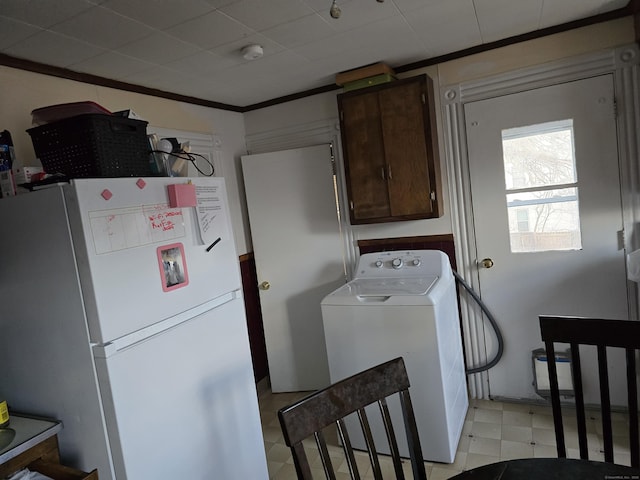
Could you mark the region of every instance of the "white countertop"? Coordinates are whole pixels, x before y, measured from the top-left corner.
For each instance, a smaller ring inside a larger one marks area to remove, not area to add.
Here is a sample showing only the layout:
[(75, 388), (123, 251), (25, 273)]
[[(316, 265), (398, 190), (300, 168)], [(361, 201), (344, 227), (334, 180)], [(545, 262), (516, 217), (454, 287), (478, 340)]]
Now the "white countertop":
[(0, 464), (4, 463), (59, 432), (62, 428), (62, 423), (56, 420), (19, 414), (11, 412), (9, 427), (0, 430), (0, 447), (3, 446), (3, 435), (16, 433), (9, 444), (0, 449)]

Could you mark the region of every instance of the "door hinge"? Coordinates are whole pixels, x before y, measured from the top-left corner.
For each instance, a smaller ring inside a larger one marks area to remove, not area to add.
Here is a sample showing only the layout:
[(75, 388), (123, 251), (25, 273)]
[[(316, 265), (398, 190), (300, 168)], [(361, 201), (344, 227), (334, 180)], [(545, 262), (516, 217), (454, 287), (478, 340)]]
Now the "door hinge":
[(617, 119), (618, 117), (618, 105), (617, 100), (615, 97), (613, 100), (613, 111), (614, 119)]
[(431, 191), (430, 194), (430, 199), (431, 201), (435, 201), (436, 199), (436, 195), (435, 191)]

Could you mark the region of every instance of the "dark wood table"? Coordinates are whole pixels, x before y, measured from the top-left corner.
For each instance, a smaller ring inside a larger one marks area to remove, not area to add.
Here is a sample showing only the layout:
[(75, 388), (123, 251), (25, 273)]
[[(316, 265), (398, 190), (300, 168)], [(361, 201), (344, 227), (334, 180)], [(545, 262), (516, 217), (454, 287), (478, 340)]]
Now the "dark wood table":
[(592, 461), (561, 458), (532, 458), (506, 461), (490, 464), (469, 470), (454, 476), (449, 480), (574, 480), (640, 480), (640, 469), (608, 463)]

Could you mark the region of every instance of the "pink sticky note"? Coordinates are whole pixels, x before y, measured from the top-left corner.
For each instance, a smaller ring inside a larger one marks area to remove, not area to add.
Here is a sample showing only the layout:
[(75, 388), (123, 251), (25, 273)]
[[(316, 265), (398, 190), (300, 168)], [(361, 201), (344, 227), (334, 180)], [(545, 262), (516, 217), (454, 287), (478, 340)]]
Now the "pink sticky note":
[(196, 193), (194, 184), (173, 184), (168, 186), (169, 202), (170, 207), (174, 208), (179, 207), (193, 207), (197, 205)]
[(113, 195), (111, 191), (107, 189), (106, 189), (101, 192), (101, 196), (106, 200), (108, 201)]

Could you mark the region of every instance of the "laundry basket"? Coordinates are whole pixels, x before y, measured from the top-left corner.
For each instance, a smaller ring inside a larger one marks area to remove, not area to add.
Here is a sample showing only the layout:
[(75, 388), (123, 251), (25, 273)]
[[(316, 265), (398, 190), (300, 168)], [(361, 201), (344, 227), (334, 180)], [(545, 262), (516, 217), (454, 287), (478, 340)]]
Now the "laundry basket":
[(150, 149), (146, 131), (147, 122), (105, 114), (83, 114), (29, 129), (27, 131), (31, 137), (36, 155), (40, 160), (45, 171), (50, 174), (61, 173), (70, 178), (151, 176)]

